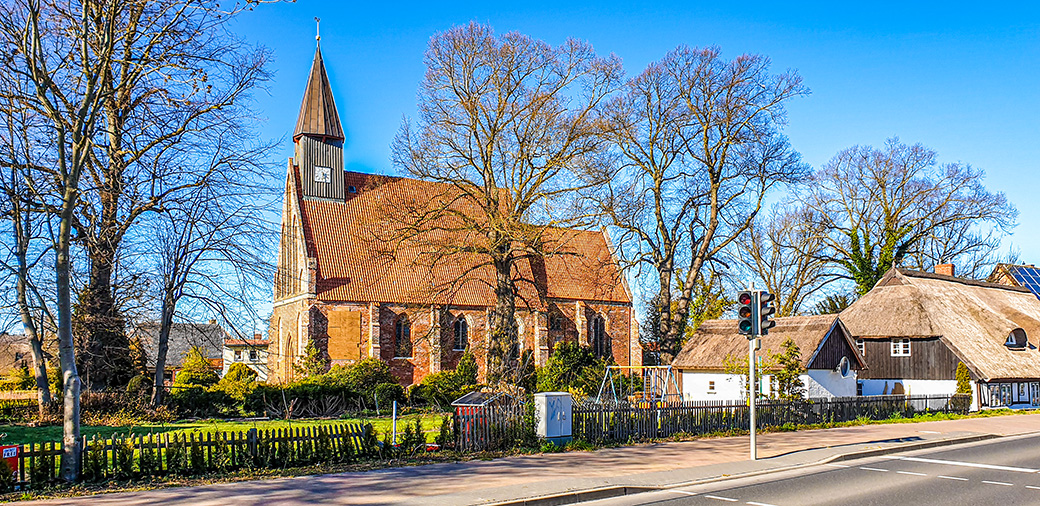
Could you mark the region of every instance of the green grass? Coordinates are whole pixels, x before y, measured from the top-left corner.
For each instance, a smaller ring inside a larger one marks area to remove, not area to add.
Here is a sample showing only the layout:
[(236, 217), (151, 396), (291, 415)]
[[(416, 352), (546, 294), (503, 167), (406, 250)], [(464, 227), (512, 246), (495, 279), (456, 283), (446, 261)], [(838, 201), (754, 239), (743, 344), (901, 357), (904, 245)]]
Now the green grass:
[[(262, 430), (311, 427), (350, 423), (371, 423), (380, 437), (391, 430), (392, 421), (390, 417), (374, 417), (325, 420), (296, 420), (228, 421), (216, 420), (168, 423), (149, 423), (133, 426), (120, 427), (98, 426), (83, 426), (80, 432), (89, 439), (96, 435), (100, 437), (108, 437), (114, 434), (153, 434), (196, 431), (205, 432), (219, 432), (246, 431), (252, 428)], [(18, 425), (0, 425), (0, 433), (7, 433), (1, 444), (54, 442), (62, 440), (62, 426), (31, 427)], [(414, 423), (415, 418), (419, 417), (428, 441), (432, 441), (439, 429), (443, 414), (426, 414), (401, 415), (398, 419), (398, 435), (403, 432), (405, 423)]]

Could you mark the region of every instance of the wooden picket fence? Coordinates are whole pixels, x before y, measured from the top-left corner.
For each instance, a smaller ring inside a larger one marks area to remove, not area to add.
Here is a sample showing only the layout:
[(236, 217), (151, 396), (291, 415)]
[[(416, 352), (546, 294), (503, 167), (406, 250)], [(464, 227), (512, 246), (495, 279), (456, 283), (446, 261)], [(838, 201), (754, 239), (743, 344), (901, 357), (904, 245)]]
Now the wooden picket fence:
[[(102, 438), (83, 439), (83, 448), (81, 478), (87, 481), (100, 481), (110, 479), (135, 479), (149, 476), (192, 475), (227, 472), (245, 468), (281, 468), (302, 465), (337, 462), (349, 462), (376, 451), (371, 425), (354, 423), (314, 427), (224, 432), (202, 432), (117, 436)], [(37, 488), (58, 480), (62, 442), (19, 445), (17, 483), (23, 488)]]
[[(696, 401), (645, 403), (615, 402), (601, 403), (588, 400), (574, 404), (572, 419), (572, 433), (575, 438), (593, 442), (620, 442), (673, 436), (680, 433), (700, 435), (747, 428), (749, 424), (749, 408), (746, 402), (722, 401)], [(790, 402), (774, 400), (760, 400), (757, 406), (756, 425), (761, 428), (778, 428), (789, 424), (796, 425), (843, 422), (862, 418), (875, 420), (889, 418), (895, 415), (907, 417), (919, 413), (947, 412), (952, 413), (967, 413), (971, 396), (959, 394), (954, 395), (910, 396), (879, 396), (814, 399)]]
[(499, 405), (485, 406), (457, 406), (454, 417), (455, 450), (472, 452), (505, 449), (512, 447), (533, 433), (533, 420), (527, 415), (525, 403), (513, 402)]

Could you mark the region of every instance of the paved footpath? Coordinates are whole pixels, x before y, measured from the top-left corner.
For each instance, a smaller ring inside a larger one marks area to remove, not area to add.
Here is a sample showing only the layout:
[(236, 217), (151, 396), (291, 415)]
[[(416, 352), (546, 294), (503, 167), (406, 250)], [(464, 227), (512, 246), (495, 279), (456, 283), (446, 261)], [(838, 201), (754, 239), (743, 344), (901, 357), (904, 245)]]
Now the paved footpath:
[(360, 504), (366, 505), (405, 504), (443, 505), (508, 503), (519, 499), (543, 497), (611, 487), (661, 487), (774, 470), (813, 463), (851, 453), (877, 451), (910, 445), (937, 444), (978, 437), (1012, 435), (1040, 431), (1040, 414), (1033, 414), (906, 424), (889, 424), (758, 435), (759, 461), (748, 461), (748, 436), (620, 447), (588, 452), (574, 452), (507, 457), (493, 460), (438, 464), (363, 472), (252, 481), (37, 501), (21, 504), (128, 505), (163, 504), (201, 506), (234, 504), (245, 505)]

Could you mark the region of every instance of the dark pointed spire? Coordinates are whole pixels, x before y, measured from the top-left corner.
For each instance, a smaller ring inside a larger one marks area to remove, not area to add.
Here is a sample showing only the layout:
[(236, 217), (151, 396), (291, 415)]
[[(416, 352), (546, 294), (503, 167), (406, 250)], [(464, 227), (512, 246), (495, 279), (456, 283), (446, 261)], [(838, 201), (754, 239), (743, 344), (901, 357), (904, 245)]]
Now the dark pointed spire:
[(344, 135), (327, 76), (319, 46), (316, 51), (296, 127), (293, 136), (294, 141), (305, 135), (331, 140), (344, 140)]

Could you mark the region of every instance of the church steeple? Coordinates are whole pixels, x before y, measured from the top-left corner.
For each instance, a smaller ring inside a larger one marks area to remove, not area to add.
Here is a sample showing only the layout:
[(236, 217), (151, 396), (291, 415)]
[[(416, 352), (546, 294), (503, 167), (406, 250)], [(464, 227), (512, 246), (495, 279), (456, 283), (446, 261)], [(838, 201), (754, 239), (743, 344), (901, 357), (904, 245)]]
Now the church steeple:
[(302, 193), (305, 199), (322, 199), (341, 200), (345, 199), (343, 152), (344, 135), (331, 90), (319, 46), (316, 50), (293, 138), (295, 145), (295, 165), (299, 168)]
[(294, 142), (304, 135), (312, 136), (323, 139), (336, 140), (344, 140), (344, 135), (324, 65), (319, 44), (316, 50), (296, 127), (293, 136)]

